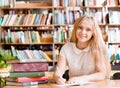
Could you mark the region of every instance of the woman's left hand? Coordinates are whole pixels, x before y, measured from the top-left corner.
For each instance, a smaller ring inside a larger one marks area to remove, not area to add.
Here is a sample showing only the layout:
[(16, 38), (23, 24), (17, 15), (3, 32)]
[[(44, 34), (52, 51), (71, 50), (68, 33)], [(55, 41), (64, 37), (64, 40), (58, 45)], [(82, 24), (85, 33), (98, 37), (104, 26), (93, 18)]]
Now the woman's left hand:
[(84, 77), (73, 77), (69, 79), (66, 83), (70, 84), (75, 83), (77, 83), (82, 82), (86, 80)]

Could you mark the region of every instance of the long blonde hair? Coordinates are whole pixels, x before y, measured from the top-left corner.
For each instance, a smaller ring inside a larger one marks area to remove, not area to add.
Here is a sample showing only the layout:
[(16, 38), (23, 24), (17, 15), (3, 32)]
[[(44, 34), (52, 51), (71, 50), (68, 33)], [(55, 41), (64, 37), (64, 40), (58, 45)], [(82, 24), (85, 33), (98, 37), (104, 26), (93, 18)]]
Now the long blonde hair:
[(91, 50), (92, 55), (95, 59), (97, 61), (101, 60), (104, 61), (104, 64), (100, 64), (102, 65), (106, 65), (106, 70), (108, 74), (109, 74), (111, 67), (110, 69), (110, 64), (108, 55), (105, 43), (103, 39), (101, 30), (97, 22), (94, 17), (90, 16), (84, 16), (86, 15), (82, 16), (76, 20), (74, 24), (74, 28), (72, 32), (71, 39), (70, 37), (70, 42), (72, 42), (77, 43), (76, 30), (77, 30), (80, 23), (85, 20), (92, 20), (89, 22), (93, 22), (91, 23), (90, 23), (93, 29), (93, 34), (91, 40), (89, 42), (90, 48), (90, 52)]

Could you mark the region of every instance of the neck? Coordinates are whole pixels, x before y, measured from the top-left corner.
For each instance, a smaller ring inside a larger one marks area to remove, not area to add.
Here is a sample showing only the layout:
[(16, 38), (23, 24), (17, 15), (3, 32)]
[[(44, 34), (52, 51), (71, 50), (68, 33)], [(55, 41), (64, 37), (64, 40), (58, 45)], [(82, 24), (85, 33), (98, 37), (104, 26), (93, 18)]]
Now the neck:
[(81, 49), (85, 49), (88, 45), (88, 43), (83, 43), (77, 42), (76, 45), (77, 48)]

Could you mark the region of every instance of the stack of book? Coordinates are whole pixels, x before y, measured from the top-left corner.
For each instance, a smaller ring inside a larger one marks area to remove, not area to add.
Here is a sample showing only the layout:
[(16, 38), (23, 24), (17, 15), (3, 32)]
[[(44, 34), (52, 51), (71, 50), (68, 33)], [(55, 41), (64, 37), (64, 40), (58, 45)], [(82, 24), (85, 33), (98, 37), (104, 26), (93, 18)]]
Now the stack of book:
[[(25, 62), (27, 63), (23, 62), (25, 63), (11, 63), (11, 69), (9, 73), (9, 75), (6, 79), (6, 85), (9, 86), (7, 85), (14, 86), (18, 86), (16, 85), (21, 86), (27, 86), (31, 85), (44, 84), (48, 82), (48, 78), (45, 74), (48, 70), (48, 66), (49, 66), (48, 62)], [(9, 63), (8, 61), (7, 63)]]

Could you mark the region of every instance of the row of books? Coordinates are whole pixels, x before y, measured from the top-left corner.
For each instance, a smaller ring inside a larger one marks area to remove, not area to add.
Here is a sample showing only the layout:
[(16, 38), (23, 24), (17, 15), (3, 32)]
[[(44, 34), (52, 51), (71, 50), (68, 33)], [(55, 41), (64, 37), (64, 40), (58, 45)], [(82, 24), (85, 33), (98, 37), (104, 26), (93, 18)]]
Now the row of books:
[(58, 27), (58, 29), (57, 27), (55, 31), (54, 29), (54, 34), (53, 39), (54, 37), (54, 42), (66, 42), (70, 40), (68, 39), (70, 39), (73, 28), (74, 27), (66, 27), (68, 28), (64, 27)]
[(83, 0), (53, 0), (53, 5), (54, 7), (61, 6), (82, 6), (82, 4)]
[(113, 28), (109, 28), (108, 33), (108, 42), (110, 42), (119, 43), (120, 41), (120, 29), (115, 27)]
[(2, 24), (0, 25), (4, 26), (8, 25), (6, 26), (10, 25), (8, 26), (15, 25), (41, 25), (48, 24), (46, 25), (51, 24), (52, 17), (52, 13), (47, 13), (49, 14), (44, 13), (42, 14), (19, 14), (21, 15), (15, 14), (8, 14), (4, 15), (4, 18)]
[[(3, 43), (17, 43), (24, 44), (31, 43), (35, 43), (48, 42), (49, 39), (52, 39), (49, 41), (54, 42), (52, 41), (57, 42), (66, 42), (70, 40), (68, 39), (70, 39), (73, 28), (73, 26), (69, 26), (71, 27), (55, 27), (55, 30), (53, 31), (40, 31), (42, 32), (36, 31), (24, 31), (26, 30), (22, 31), (14, 31), (9, 29), (8, 28), (6, 32), (6, 30), (2, 30), (1, 33), (0, 42)], [(46, 39), (46, 41), (43, 41), (43, 39)]]
[(54, 0), (53, 6), (56, 6), (54, 7), (59, 6), (96, 6), (94, 5), (98, 6), (102, 6), (104, 4), (105, 0)]
[(0, 0), (0, 7), (14, 7), (15, 5), (16, 0)]
[(28, 49), (22, 50), (18, 50), (14, 48), (16, 47), (12, 46), (11, 45), (11, 49), (14, 57), (19, 58), (17, 59), (21, 62), (47, 62), (52, 61), (52, 57), (51, 59), (46, 53), (41, 50), (26, 50)]
[(107, 0), (107, 5), (120, 5), (120, 0)]
[(7, 31), (3, 30), (2, 32), (1, 30), (1, 35), (0, 39), (2, 43), (19, 43), (23, 44), (28, 43), (39, 43), (43, 41), (40, 39), (45, 38), (53, 38), (53, 36), (52, 32), (42, 31), (44, 32), (34, 31), (26, 31), (28, 30), (24, 31), (11, 31), (9, 28)]
[(9, 28), (6, 32), (4, 29), (1, 33), (2, 34), (1, 38), (1, 42), (6, 43), (40, 43), (40, 35), (38, 31), (16, 31), (18, 32), (14, 31), (10, 31)]
[(81, 16), (82, 14), (83, 16), (83, 11), (79, 9), (80, 10), (77, 10), (73, 11), (75, 10), (70, 10), (70, 12), (68, 8), (65, 12), (65, 10), (54, 10), (54, 24), (73, 24), (75, 20)]
[(106, 0), (83, 0), (84, 2), (83, 1), (84, 5), (85, 6), (100, 6), (104, 5), (105, 1)]
[(99, 8), (101, 9), (96, 8), (98, 9), (94, 8), (87, 8), (85, 14), (87, 14), (91, 16), (94, 16), (98, 23), (100, 24), (101, 23), (105, 23), (105, 19), (104, 12), (105, 14), (104, 9), (105, 8)]
[[(99, 5), (100, 6), (104, 4), (105, 2), (105, 0), (53, 0), (53, 6), (56, 6), (54, 7), (59, 6), (96, 6), (94, 5), (98, 6)], [(0, 3), (0, 7), (15, 7), (17, 2), (17, 4), (24, 3), (26, 2), (23, 1), (9, 0), (1, 0)], [(108, 6), (109, 5), (119, 5), (120, 4), (120, 0), (106, 0)]]
[(75, 20), (84, 14), (90, 15), (95, 17), (98, 23), (105, 23), (105, 19), (104, 8), (97, 9), (93, 8), (95, 9), (91, 8), (92, 9), (88, 8), (84, 10), (83, 10), (79, 8), (73, 8), (75, 9), (71, 8), (67, 8), (65, 12), (65, 10), (55, 10), (54, 13), (54, 24), (73, 24)]

